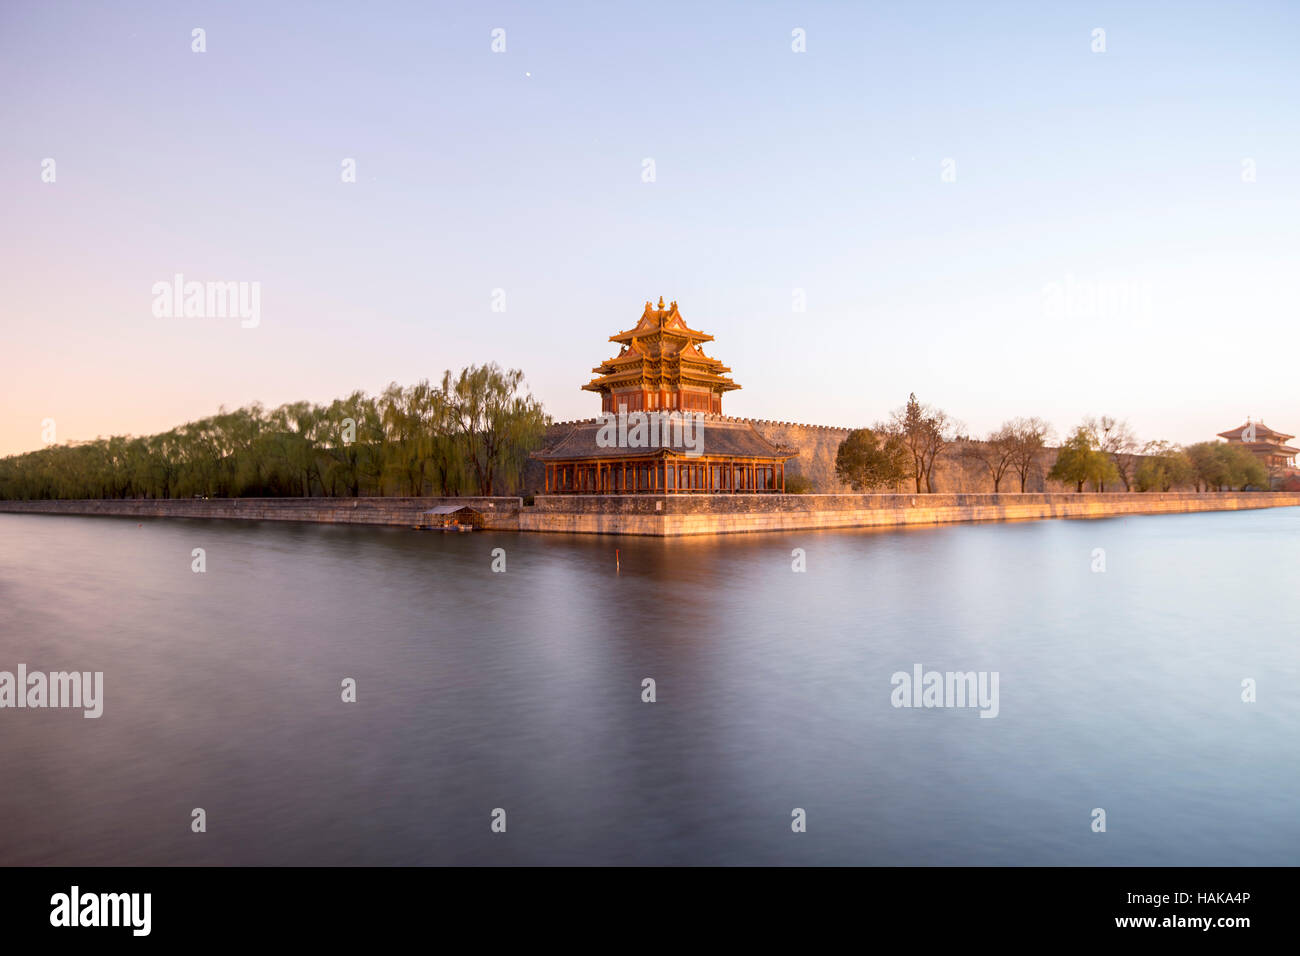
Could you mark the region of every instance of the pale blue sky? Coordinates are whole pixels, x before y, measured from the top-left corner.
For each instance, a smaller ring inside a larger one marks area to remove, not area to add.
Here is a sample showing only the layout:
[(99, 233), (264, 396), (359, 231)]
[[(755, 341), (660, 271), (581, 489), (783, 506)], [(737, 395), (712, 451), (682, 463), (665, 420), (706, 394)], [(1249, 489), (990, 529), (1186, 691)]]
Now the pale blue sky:
[[(1041, 414), (1063, 431), (1087, 413), (1127, 417), (1142, 437), (1198, 441), (1252, 416), (1300, 432), (1294, 364), (1300, 340), (1300, 4), (407, 3), (7, 3), (0, 8), (0, 290), (4, 337), (0, 454), (40, 447), (42, 418), (54, 418), (60, 440), (157, 431), (227, 406), (332, 397), (491, 359), (519, 368), (557, 419), (595, 414), (599, 400), (578, 388), (614, 349), (606, 337), (633, 325), (646, 298), (674, 299), (743, 386), (723, 406), (734, 414), (837, 425), (870, 424), (915, 391), (982, 433), (1011, 415)], [(244, 330), (236, 319), (155, 319), (150, 288), (180, 271), (187, 279), (260, 281), (261, 325)], [(1068, 283), (1134, 293), (1098, 315), (1055, 316), (1043, 289)], [(357, 159), (358, 183), (339, 181), (343, 158)], [(190, 52), (193, 27), (207, 30), (207, 53)], [(505, 28), (507, 52), (491, 53), (491, 30)], [(792, 29), (806, 29), (807, 53), (791, 52)], [(42, 159), (56, 159), (57, 182), (41, 183)], [(1106, 53), (1090, 51), (1095, 27), (1106, 30)], [(494, 288), (505, 289), (507, 312), (490, 311)], [(807, 312), (792, 312), (793, 289), (806, 290)], [(956, 160), (956, 182), (940, 181), (946, 158)], [(1254, 161), (1257, 182), (1241, 181), (1245, 159)], [(647, 156), (658, 179), (641, 182)]]

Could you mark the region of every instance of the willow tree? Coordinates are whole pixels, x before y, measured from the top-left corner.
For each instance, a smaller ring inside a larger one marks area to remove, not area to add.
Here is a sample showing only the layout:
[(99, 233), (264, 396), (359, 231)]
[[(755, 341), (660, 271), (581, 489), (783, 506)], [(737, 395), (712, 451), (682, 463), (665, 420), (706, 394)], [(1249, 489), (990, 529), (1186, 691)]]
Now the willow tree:
[(487, 365), (466, 367), (454, 381), (449, 370), (444, 376), (442, 390), (448, 403), (448, 419), (457, 437), (463, 458), (482, 496), (492, 496), (497, 485), (515, 486), (520, 482), (529, 451), (539, 444), (548, 419), (541, 405), (530, 393), (521, 394), (524, 378), (522, 370), (502, 370), (495, 362)]
[(422, 495), (426, 478), (426, 466), (431, 454), (434, 436), (430, 418), (430, 398), (432, 390), (427, 380), (422, 380), (413, 386), (403, 388), (395, 383), (390, 384), (379, 400), (388, 454), (386, 471), (398, 492), (411, 496)]

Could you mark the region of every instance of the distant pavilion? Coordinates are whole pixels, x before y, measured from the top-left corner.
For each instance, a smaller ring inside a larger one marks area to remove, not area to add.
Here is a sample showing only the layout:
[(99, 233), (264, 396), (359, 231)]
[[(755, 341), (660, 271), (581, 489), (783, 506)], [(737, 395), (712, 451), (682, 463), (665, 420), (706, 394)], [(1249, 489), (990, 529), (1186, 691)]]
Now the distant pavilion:
[(1226, 439), (1229, 443), (1243, 445), (1256, 455), (1271, 472), (1285, 472), (1296, 468), (1296, 456), (1300, 454), (1300, 450), (1287, 444), (1295, 436), (1271, 429), (1262, 422), (1252, 422), (1248, 419), (1244, 425), (1228, 431), (1218, 433), (1218, 437)]
[[(531, 456), (545, 463), (545, 490), (547, 494), (714, 493), (784, 492), (785, 462), (799, 452), (770, 442), (748, 422), (722, 418), (722, 394), (741, 387), (726, 375), (731, 370), (699, 348), (714, 337), (688, 327), (674, 301), (666, 308), (661, 297), (657, 308), (648, 300), (637, 326), (609, 337), (622, 346), (618, 354), (592, 370), (598, 375), (582, 388), (600, 394), (603, 419), (578, 422), (554, 445)], [(637, 423), (680, 420), (685, 415), (690, 441), (669, 440), (674, 426), (651, 427), (651, 444), (622, 441), (624, 432), (633, 433)], [(620, 416), (634, 427), (618, 430), (619, 441), (610, 442), (609, 416)]]

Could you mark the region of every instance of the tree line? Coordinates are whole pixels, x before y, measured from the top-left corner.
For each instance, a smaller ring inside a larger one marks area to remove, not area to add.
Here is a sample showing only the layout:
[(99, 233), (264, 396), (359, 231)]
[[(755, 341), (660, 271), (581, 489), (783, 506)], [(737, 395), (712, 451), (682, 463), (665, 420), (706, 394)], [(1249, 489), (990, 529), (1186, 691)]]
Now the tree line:
[(529, 452), (538, 446), (549, 420), (541, 404), (525, 391), (522, 371), (504, 370), (494, 363), (445, 373), (439, 385), (423, 380), (406, 388), (394, 383), (374, 397), (358, 391), (323, 406), (301, 400), (268, 411), (259, 403), (217, 414), (152, 436), (118, 436), (65, 444), (0, 459), (0, 495), (1, 499), (304, 496), (346, 496), (502, 494), (519, 488)]
[(1269, 490), (1270, 477), (1266, 466), (1247, 448), (1231, 443), (1207, 441), (1182, 447), (1163, 441), (1151, 441), (1139, 446), (1121, 422), (1118, 441), (1115, 434), (1086, 422), (1075, 430), (1060, 448), (1047, 478), (1075, 485), (1076, 492), (1083, 492), (1086, 483), (1103, 492), (1109, 484), (1121, 483), (1126, 491), (1167, 491), (1180, 487), (1193, 487), (1196, 491)]
[[(1003, 482), (1016, 481), (1023, 493), (1031, 477), (1042, 471), (1040, 463), (1054, 436), (1049, 425), (1039, 417), (1012, 418), (980, 440), (962, 433), (962, 426), (944, 411), (922, 403), (912, 393), (907, 402), (872, 427), (852, 430), (838, 448), (835, 465), (837, 478), (858, 492), (912, 485), (916, 493), (933, 493), (936, 462), (950, 454), (963, 466), (989, 476), (995, 492), (1003, 491)], [(1209, 441), (1182, 447), (1163, 441), (1140, 442), (1128, 424), (1109, 416), (1084, 419), (1059, 446), (1045, 479), (1071, 485), (1080, 493), (1089, 485), (1100, 492), (1120, 484), (1127, 491), (1166, 491), (1179, 487), (1210, 490), (1269, 489), (1268, 469), (1252, 452), (1239, 445)]]

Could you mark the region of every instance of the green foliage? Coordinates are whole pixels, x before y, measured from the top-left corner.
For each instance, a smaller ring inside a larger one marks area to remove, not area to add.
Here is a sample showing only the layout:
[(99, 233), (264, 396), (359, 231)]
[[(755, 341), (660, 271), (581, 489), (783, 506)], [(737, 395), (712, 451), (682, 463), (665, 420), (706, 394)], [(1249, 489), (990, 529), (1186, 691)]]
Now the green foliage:
[(787, 472), (784, 479), (784, 489), (786, 494), (809, 494), (812, 490), (812, 483), (810, 479), (803, 475), (799, 474), (792, 474)]
[(119, 436), (58, 446), (0, 459), (0, 499), (410, 495), (502, 494), (519, 487), (528, 453), (538, 446), (548, 418), (535, 398), (522, 392), (524, 375), (492, 365), (464, 369), (455, 380), (448, 371), (438, 387), (424, 380), (406, 388), (391, 383), (379, 397), (357, 392), (324, 406), (299, 401), (268, 411), (258, 404), (216, 414), (157, 435), (141, 437)]
[(493, 495), (494, 486), (504, 484), (515, 485), (521, 480), (528, 452), (539, 444), (548, 420), (541, 406), (529, 395), (518, 394), (523, 382), (523, 372), (516, 370), (504, 371), (494, 364), (466, 369), (453, 381), (449, 372), (444, 375), (442, 390), (446, 402), (451, 434), (456, 440), (482, 495)]
[(1085, 425), (1078, 428), (1060, 447), (1057, 458), (1047, 476), (1051, 480), (1074, 484), (1077, 492), (1082, 492), (1085, 482), (1091, 482), (1099, 489), (1108, 481), (1119, 480), (1118, 470), (1108, 454), (1099, 449), (1096, 436), (1092, 430)]
[(1143, 457), (1137, 467), (1134, 480), (1135, 489), (1142, 492), (1153, 491), (1163, 492), (1190, 485), (1195, 481), (1195, 469), (1191, 459), (1186, 452), (1165, 442), (1151, 442), (1145, 448)]
[(1220, 442), (1202, 442), (1187, 447), (1186, 453), (1191, 462), (1198, 488), (1218, 490), (1243, 490), (1247, 488), (1266, 490), (1271, 486), (1267, 468), (1249, 449), (1239, 444)]
[(879, 435), (870, 429), (852, 430), (841, 443), (837, 451), (835, 468), (837, 477), (858, 492), (869, 491), (882, 486), (893, 486), (913, 476), (911, 453), (902, 438), (896, 434)]

